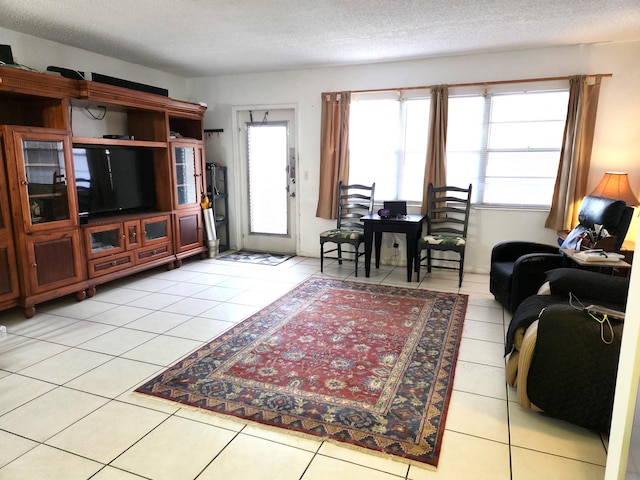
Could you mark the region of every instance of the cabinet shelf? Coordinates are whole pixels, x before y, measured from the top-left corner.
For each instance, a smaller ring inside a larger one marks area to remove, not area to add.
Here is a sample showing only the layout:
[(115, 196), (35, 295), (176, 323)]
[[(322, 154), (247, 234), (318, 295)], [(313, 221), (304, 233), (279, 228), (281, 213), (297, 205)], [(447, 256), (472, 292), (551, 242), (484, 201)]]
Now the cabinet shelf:
[(31, 199), (45, 198), (51, 198), (62, 197), (66, 195), (62, 193), (39, 193), (37, 194), (30, 194), (27, 196)]
[(54, 162), (53, 161), (48, 163), (38, 162), (32, 162), (27, 159), (26, 161), (25, 159), (24, 165), (29, 168), (40, 168), (45, 167), (43, 168), (59, 167), (59, 164)]
[(155, 148), (167, 148), (167, 142), (150, 141), (140, 140), (134, 140), (114, 139), (106, 138), (84, 137), (72, 137), (72, 144), (98, 145), (129, 146)]
[(226, 167), (207, 164), (206, 170), (207, 184), (207, 193), (212, 199), (214, 214), (214, 224), (216, 228), (217, 235), (220, 240), (219, 252), (225, 251), (230, 248), (229, 223), (228, 215), (229, 211), (227, 190), (228, 186)]

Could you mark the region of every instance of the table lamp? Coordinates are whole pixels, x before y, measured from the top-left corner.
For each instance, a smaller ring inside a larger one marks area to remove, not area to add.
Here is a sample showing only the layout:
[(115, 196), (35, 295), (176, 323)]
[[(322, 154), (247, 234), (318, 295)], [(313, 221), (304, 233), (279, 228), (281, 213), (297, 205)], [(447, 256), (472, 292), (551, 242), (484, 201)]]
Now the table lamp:
[(625, 201), (628, 206), (635, 206), (640, 205), (640, 202), (633, 192), (630, 186), (627, 173), (617, 172), (606, 172), (598, 185), (590, 194), (592, 196), (596, 196), (621, 200)]

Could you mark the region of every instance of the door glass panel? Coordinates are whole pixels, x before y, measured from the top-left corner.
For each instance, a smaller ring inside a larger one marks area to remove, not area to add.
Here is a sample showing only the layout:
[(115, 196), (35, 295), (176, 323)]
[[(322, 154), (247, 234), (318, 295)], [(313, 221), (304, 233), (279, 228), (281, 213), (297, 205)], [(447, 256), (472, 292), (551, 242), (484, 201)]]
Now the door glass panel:
[(249, 233), (283, 235), (288, 235), (288, 179), (287, 175), (288, 157), (288, 144), (287, 125), (283, 122), (248, 124), (247, 129), (248, 140), (249, 210)]
[(145, 240), (152, 240), (167, 237), (167, 222), (163, 220), (162, 221), (154, 222), (145, 224)]
[(32, 224), (36, 224), (69, 219), (70, 218), (65, 166), (63, 141), (33, 141), (23, 140), (23, 146), (24, 164), (27, 183), (29, 206)]
[(192, 147), (175, 147), (175, 160), (177, 197), (177, 201), (179, 205), (197, 202), (197, 195), (195, 177), (195, 149)]

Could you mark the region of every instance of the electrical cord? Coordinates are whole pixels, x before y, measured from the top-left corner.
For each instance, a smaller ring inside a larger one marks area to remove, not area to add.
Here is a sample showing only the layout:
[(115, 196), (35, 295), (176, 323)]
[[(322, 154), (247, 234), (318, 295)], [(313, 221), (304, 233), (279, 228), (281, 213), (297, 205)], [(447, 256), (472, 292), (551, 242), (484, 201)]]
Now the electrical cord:
[[(591, 311), (590, 307), (585, 306), (571, 291), (569, 294), (569, 303), (571, 307), (579, 311), (585, 311), (592, 318), (597, 321), (600, 325), (600, 335), (602, 342), (608, 345), (612, 344), (615, 336), (611, 323), (609, 319), (609, 315), (606, 313), (601, 314), (603, 318), (600, 318), (595, 314)], [(609, 340), (605, 339), (605, 322), (608, 327), (610, 338)], [(574, 305), (574, 298), (578, 305), (578, 306)]]
[(96, 115), (92, 112), (90, 111), (89, 107), (84, 107), (85, 112), (92, 118), (95, 120), (102, 120), (106, 117), (107, 109), (106, 107), (100, 106), (101, 107), (96, 107), (103, 113), (100, 115)]

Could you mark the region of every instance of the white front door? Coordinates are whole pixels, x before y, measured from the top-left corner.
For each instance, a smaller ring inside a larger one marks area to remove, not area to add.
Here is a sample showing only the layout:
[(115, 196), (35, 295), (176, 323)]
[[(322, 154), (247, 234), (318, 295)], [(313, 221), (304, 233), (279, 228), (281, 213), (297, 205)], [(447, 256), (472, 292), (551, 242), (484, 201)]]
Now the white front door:
[(254, 109), (247, 110), (237, 110), (239, 164), (242, 209), (241, 216), (241, 249), (262, 252), (295, 254), (297, 241), (296, 228), (296, 179), (295, 112), (294, 108), (278, 109)]

